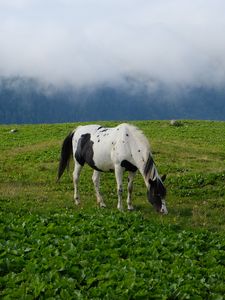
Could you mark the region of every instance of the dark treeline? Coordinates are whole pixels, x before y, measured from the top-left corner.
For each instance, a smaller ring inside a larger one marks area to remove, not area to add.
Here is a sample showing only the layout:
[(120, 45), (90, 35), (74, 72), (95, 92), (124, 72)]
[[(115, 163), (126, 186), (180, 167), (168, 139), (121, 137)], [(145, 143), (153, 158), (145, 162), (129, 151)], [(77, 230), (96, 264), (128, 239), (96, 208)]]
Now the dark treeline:
[(101, 120), (133, 120), (156, 119), (202, 119), (225, 120), (225, 89), (195, 88), (181, 89), (174, 91), (161, 87), (157, 91), (151, 92), (143, 85), (139, 84), (132, 88), (130, 83), (115, 87), (108, 85), (104, 85), (93, 88), (83, 88), (78, 90), (69, 86), (62, 88), (56, 88), (52, 86), (45, 86), (36, 81), (36, 80), (18, 77), (11, 78), (0, 78), (0, 123), (4, 124), (17, 123), (15, 124), (28, 123), (52, 123)]

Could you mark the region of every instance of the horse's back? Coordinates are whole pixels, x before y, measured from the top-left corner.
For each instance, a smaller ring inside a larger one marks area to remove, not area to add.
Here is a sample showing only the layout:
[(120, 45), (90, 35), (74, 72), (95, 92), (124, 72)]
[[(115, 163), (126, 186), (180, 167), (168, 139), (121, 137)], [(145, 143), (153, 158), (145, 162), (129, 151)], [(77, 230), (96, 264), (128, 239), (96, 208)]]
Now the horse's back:
[(101, 126), (97, 124), (92, 124), (94, 125), (82, 125), (77, 127), (74, 131), (74, 138), (77, 139), (75, 138), (79, 138), (84, 134), (88, 134), (86, 133), (94, 134), (100, 127), (101, 129)]
[(102, 132), (104, 136), (111, 134), (110, 135), (117, 133), (116, 136), (118, 136), (125, 133), (129, 131), (130, 128), (135, 128), (135, 127), (131, 125), (126, 123), (122, 123), (115, 127), (104, 127), (100, 125), (96, 124), (86, 125), (81, 125), (77, 127), (74, 131), (74, 136), (79, 138), (81, 135), (85, 134), (90, 133), (93, 138), (99, 135), (102, 135)]
[(115, 127), (107, 128), (97, 125), (88, 125), (80, 126), (74, 131), (73, 146), (73, 150), (78, 162), (82, 163), (87, 162), (91, 167), (95, 166), (98, 170), (107, 171), (113, 169), (116, 164), (120, 164), (124, 160), (135, 165), (135, 162), (140, 160), (140, 154), (146, 158), (149, 152), (148, 143), (142, 133), (136, 127), (126, 123), (123, 123)]

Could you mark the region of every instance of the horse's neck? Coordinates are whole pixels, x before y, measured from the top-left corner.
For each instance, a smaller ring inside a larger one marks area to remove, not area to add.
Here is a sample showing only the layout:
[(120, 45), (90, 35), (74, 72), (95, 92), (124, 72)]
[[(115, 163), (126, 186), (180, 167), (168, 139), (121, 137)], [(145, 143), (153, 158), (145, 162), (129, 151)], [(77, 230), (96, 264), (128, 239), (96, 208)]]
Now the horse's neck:
[(147, 145), (134, 142), (131, 146), (131, 153), (134, 161), (141, 174), (145, 177), (146, 174), (145, 173), (146, 165), (148, 161), (149, 157), (151, 157), (151, 154), (149, 146)]
[[(137, 167), (144, 178), (145, 181), (148, 182), (149, 178), (153, 178), (158, 175), (158, 174), (153, 161), (153, 159), (151, 163), (152, 156), (149, 143), (147, 139), (141, 131), (140, 131), (135, 127), (131, 125), (126, 124), (122, 124), (123, 128), (123, 134), (122, 139), (124, 139), (124, 137), (129, 137), (129, 141), (131, 152), (132, 157), (136, 167)], [(147, 165), (147, 169), (146, 171), (146, 167)]]
[(147, 187), (149, 187), (149, 182), (150, 178), (153, 182), (157, 178), (159, 177), (157, 169), (153, 160), (151, 152), (149, 151), (147, 158), (143, 159), (141, 156), (141, 161), (139, 158), (137, 165), (139, 170), (143, 177)]

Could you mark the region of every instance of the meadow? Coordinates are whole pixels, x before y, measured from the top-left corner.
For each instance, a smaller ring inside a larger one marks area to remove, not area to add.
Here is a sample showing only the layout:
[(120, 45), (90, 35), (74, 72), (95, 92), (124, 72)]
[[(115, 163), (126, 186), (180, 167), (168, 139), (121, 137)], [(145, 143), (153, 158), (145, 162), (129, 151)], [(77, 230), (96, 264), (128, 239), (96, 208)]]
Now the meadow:
[[(93, 185), (91, 180), (92, 170), (86, 166), (81, 174), (80, 183), (81, 205), (76, 208), (73, 202), (72, 163), (69, 171), (64, 174), (60, 182), (56, 182), (58, 163), (62, 141), (70, 131), (80, 124), (76, 123), (32, 125), (0, 125), (0, 294), (0, 298), (5, 299), (210, 299), (217, 300), (224, 299), (225, 289), (225, 122), (201, 121), (180, 121), (180, 126), (171, 126), (169, 121), (137, 121), (132, 123), (140, 128), (147, 136), (151, 144), (153, 156), (160, 174), (167, 174), (166, 185), (168, 193), (167, 200), (168, 215), (164, 216), (157, 214), (146, 198), (146, 190), (142, 177), (137, 175), (134, 183), (133, 202), (136, 210), (132, 212), (124, 211), (120, 212), (116, 209), (117, 201), (116, 187), (114, 175), (110, 173), (103, 173), (101, 179), (101, 189), (107, 208), (101, 209), (97, 207)], [(115, 126), (118, 122), (98, 122), (104, 126)], [(127, 181), (124, 175), (124, 191)], [(13, 133), (9, 132), (14, 128), (18, 130)], [(126, 192), (124, 192), (124, 203), (126, 199)]]

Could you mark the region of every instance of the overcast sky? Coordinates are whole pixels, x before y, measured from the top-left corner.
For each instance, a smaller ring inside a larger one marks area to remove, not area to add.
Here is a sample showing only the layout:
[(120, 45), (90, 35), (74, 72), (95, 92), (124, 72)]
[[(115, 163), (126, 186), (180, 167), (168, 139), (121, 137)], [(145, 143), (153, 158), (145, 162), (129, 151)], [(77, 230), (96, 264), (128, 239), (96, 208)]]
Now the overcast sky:
[(80, 86), (85, 85), (99, 84), (105, 82), (120, 82), (121, 78), (128, 76), (147, 81), (158, 80), (168, 85), (197, 86), (201, 85), (218, 86), (224, 85), (225, 81), (225, 0), (219, 0), (58, 0), (0, 0), (0, 76), (17, 75), (35, 77), (57, 84), (69, 83)]

